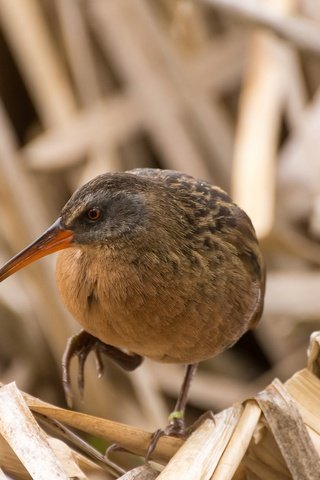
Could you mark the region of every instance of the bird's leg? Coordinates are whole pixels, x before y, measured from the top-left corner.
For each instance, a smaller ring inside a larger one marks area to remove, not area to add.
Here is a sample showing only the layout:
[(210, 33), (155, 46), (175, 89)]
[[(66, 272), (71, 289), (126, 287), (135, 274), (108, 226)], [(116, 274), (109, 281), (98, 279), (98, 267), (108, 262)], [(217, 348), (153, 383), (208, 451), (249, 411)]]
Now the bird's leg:
[(185, 375), (174, 410), (170, 414), (168, 418), (169, 423), (165, 429), (159, 429), (155, 431), (151, 439), (148, 449), (146, 457), (146, 462), (149, 459), (157, 444), (160, 437), (163, 436), (175, 436), (182, 437), (186, 436), (186, 433), (184, 417), (188, 396), (192, 379), (196, 371), (198, 364), (191, 364), (187, 365)]
[(103, 372), (103, 364), (101, 358), (101, 354), (105, 354), (107, 356), (124, 370), (131, 371), (135, 369), (142, 363), (143, 359), (140, 355), (134, 354), (128, 354), (113, 346), (104, 343), (84, 330), (81, 330), (79, 333), (69, 338), (62, 359), (62, 382), (68, 406), (71, 408), (73, 403), (73, 397), (71, 388), (70, 365), (73, 357), (78, 357), (79, 366), (78, 367), (78, 386), (81, 396), (83, 396), (84, 384), (84, 368), (87, 357), (92, 350), (95, 353), (98, 376), (100, 377)]
[(184, 416), (189, 392), (192, 380), (197, 368), (197, 364), (191, 364), (187, 365), (185, 374), (184, 378), (174, 410), (170, 414), (168, 418), (170, 422), (171, 432), (170, 434), (176, 435), (185, 434)]

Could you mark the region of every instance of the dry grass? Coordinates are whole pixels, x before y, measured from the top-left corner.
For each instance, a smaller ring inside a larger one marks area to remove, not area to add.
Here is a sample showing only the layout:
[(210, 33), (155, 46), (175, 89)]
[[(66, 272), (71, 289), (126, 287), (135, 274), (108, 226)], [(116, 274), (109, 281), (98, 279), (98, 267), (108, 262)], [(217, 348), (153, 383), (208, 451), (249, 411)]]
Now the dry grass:
[[(318, 402), (320, 391), (319, 367), (320, 357), (320, 331), (312, 335), (309, 353), (308, 368), (299, 371), (284, 384), (277, 379), (253, 398), (222, 411), (213, 418), (204, 418), (183, 445), (181, 440), (172, 438), (161, 438), (151, 458), (159, 464), (156, 470), (146, 466), (131, 470), (121, 477), (121, 469), (80, 440), (68, 427), (117, 443), (124, 448), (139, 455), (145, 455), (152, 434), (139, 429), (100, 418), (56, 407), (20, 392), (14, 383), (2, 386), (0, 393), (0, 438), (1, 468), (18, 479), (33, 478), (73, 478), (86, 479), (87, 475), (98, 474), (100, 478), (109, 478), (106, 473), (124, 479), (136, 478), (150, 480), (156, 477), (160, 480), (236, 480), (253, 478), (262, 480), (279, 479), (317, 479), (320, 465), (320, 425)], [(71, 447), (47, 434), (38, 426), (35, 417), (57, 436), (63, 436)], [(84, 454), (77, 453), (80, 449)]]

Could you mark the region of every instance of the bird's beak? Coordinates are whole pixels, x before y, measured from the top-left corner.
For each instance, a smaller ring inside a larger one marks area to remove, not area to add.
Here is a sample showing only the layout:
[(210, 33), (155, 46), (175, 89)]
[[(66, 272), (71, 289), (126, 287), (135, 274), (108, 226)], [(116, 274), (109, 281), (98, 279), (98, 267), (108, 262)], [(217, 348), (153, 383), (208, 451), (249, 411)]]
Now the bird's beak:
[(73, 239), (73, 231), (65, 229), (61, 226), (60, 216), (43, 235), (42, 235), (32, 243), (16, 255), (3, 266), (0, 270), (0, 282), (8, 277), (17, 271), (38, 259), (57, 251), (70, 246)]

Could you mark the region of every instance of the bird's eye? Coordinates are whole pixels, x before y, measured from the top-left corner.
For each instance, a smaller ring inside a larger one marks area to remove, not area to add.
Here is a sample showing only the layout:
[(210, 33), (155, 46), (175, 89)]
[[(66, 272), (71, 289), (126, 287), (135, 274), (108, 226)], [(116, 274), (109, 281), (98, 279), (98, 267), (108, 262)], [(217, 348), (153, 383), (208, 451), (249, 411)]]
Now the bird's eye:
[(90, 208), (86, 213), (88, 220), (92, 221), (96, 221), (100, 219), (101, 217), (102, 212), (101, 211), (99, 208), (93, 207), (95, 208)]

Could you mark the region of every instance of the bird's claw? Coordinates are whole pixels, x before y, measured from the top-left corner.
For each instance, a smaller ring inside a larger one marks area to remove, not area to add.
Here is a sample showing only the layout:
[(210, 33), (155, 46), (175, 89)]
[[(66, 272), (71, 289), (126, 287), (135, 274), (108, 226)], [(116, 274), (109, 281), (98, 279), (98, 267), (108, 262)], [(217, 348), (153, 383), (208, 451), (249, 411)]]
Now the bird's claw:
[[(62, 359), (62, 381), (66, 399), (69, 408), (72, 408), (73, 404), (73, 395), (71, 385), (70, 366), (71, 362), (74, 357), (78, 357), (78, 388), (80, 393), (81, 399), (83, 398), (84, 386), (84, 369), (86, 360), (92, 349), (99, 358), (98, 365), (103, 365), (97, 349), (99, 340), (94, 337), (84, 330), (79, 333), (69, 338)], [(98, 371), (101, 372), (100, 366)]]
[(132, 354), (126, 353), (115, 347), (104, 343), (100, 340), (84, 330), (69, 338), (62, 360), (62, 381), (66, 399), (69, 408), (72, 408), (73, 402), (73, 395), (71, 385), (70, 366), (71, 362), (74, 357), (78, 357), (78, 388), (82, 399), (85, 385), (84, 374), (85, 363), (90, 352), (93, 351), (95, 355), (97, 373), (99, 378), (102, 376), (104, 370), (101, 355), (102, 353), (109, 357), (114, 362), (127, 371), (131, 371), (138, 367), (143, 362), (143, 357), (136, 354)]
[(98, 350), (96, 350), (95, 353), (95, 357), (96, 369), (98, 377), (99, 378), (101, 378), (104, 372), (104, 367), (101, 356), (101, 352)]
[(215, 422), (214, 415), (212, 411), (208, 411), (201, 415), (190, 427), (186, 428), (184, 418), (184, 411), (177, 411), (173, 411), (169, 416), (169, 420), (170, 422), (165, 429), (159, 429), (154, 432), (152, 436), (150, 441), (145, 459), (147, 463), (148, 462), (152, 453), (155, 449), (159, 440), (163, 436), (172, 436), (180, 438), (185, 439), (195, 431), (205, 420), (209, 419)]
[(106, 459), (109, 459), (110, 454), (114, 453), (115, 452), (127, 453), (132, 454), (129, 450), (116, 443), (112, 443), (107, 449), (104, 456), (105, 456)]
[[(186, 438), (188, 435), (185, 428), (184, 420), (180, 418), (181, 419), (172, 419), (168, 425), (165, 429), (159, 429), (155, 431), (152, 435), (145, 458), (145, 462), (148, 463), (149, 459), (156, 447), (159, 440), (162, 436), (175, 436), (181, 438)], [(110, 454), (114, 452), (133, 453), (127, 449), (116, 443), (110, 445), (106, 451), (105, 456), (109, 459)], [(169, 418), (176, 412), (172, 412)]]
[(174, 411), (169, 415), (169, 419), (170, 423), (163, 429), (159, 429), (154, 432), (151, 438), (146, 455), (145, 460), (147, 463), (149, 460), (151, 455), (155, 449), (159, 440), (163, 436), (173, 436), (181, 438), (187, 438), (188, 434), (185, 427), (185, 424), (182, 412)]

